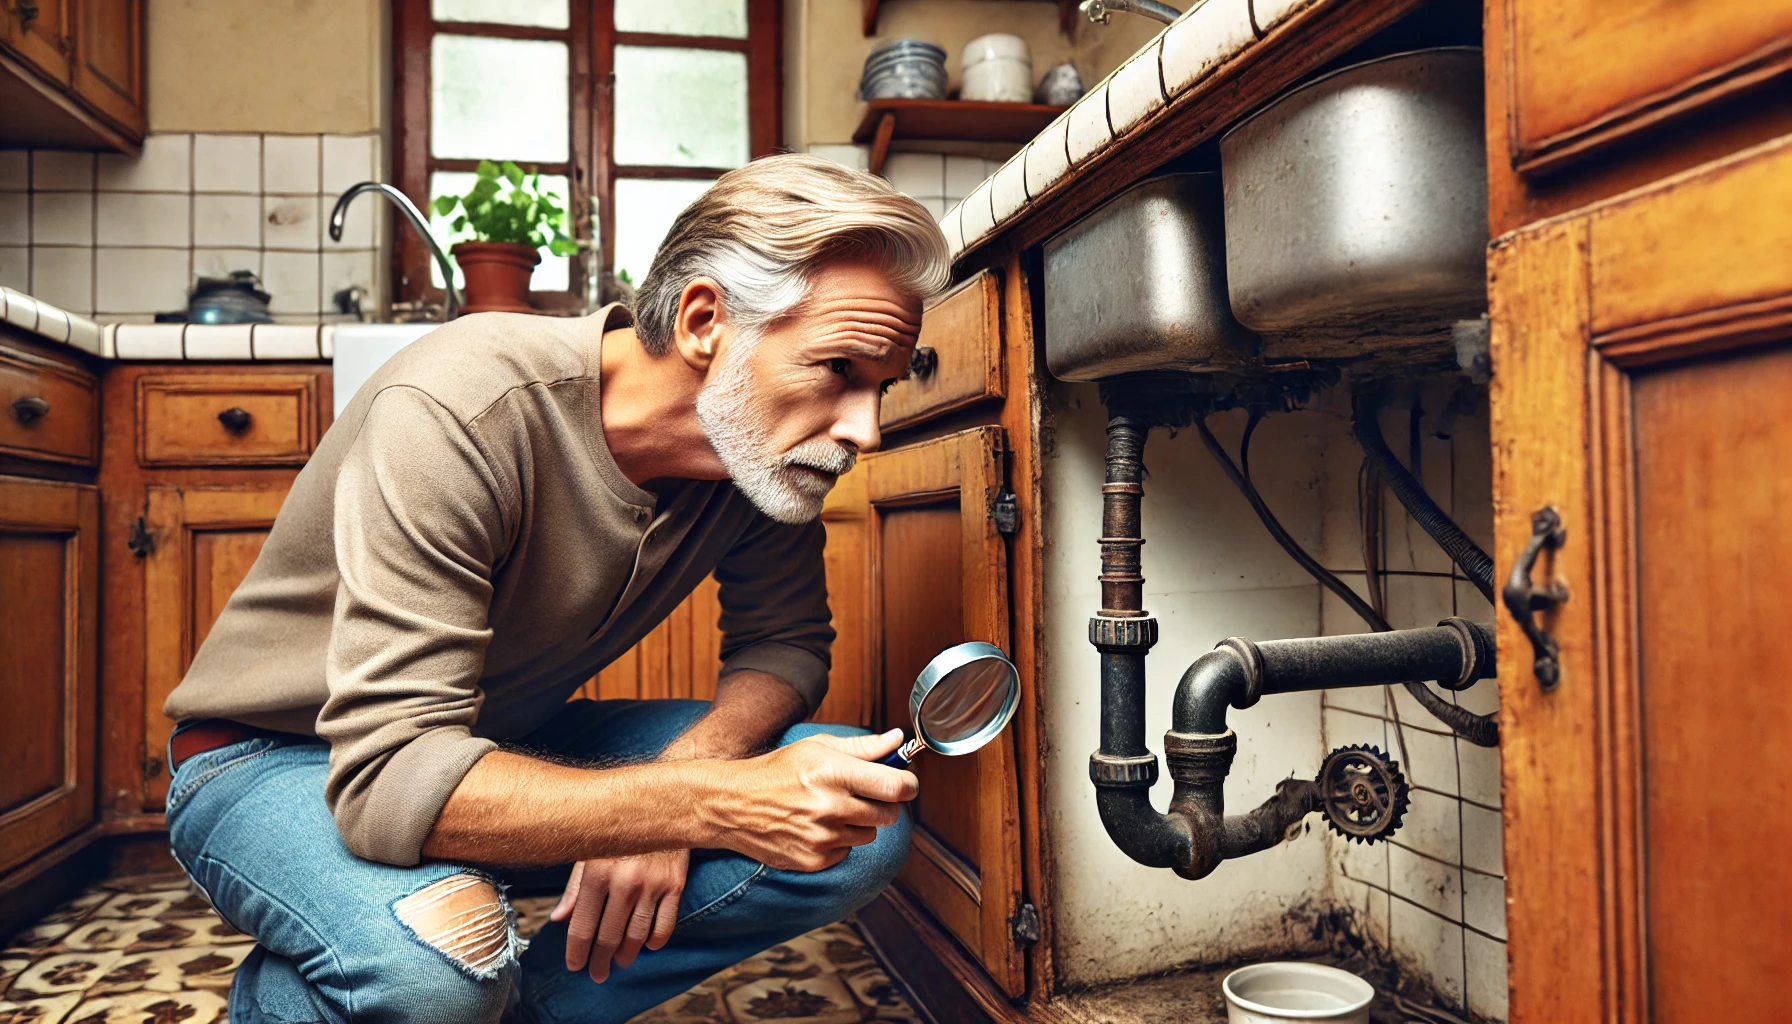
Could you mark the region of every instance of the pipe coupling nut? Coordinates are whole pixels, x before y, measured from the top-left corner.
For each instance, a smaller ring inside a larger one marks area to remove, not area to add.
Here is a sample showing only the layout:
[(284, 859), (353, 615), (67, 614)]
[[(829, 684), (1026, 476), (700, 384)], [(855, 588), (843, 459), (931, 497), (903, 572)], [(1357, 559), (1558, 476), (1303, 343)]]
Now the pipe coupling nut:
[(1120, 618), (1097, 615), (1089, 620), (1089, 642), (1104, 653), (1127, 654), (1145, 654), (1158, 641), (1158, 622), (1153, 618), (1147, 617), (1133, 618)]
[(1172, 779), (1179, 784), (1208, 785), (1223, 783), (1229, 773), (1237, 748), (1237, 737), (1233, 730), (1220, 735), (1187, 734), (1170, 731), (1165, 736), (1166, 759)]
[(1496, 650), (1495, 639), (1488, 627), (1460, 617), (1442, 619), (1437, 625), (1454, 631), (1462, 648), (1462, 668), (1458, 678), (1453, 681), (1441, 679), (1437, 681), (1444, 688), (1454, 691), (1466, 689), (1481, 679), (1492, 678), (1496, 675)]
[(1097, 787), (1108, 788), (1148, 788), (1155, 784), (1159, 775), (1156, 755), (1150, 753), (1131, 757), (1105, 754), (1097, 750), (1090, 758), (1090, 778)]

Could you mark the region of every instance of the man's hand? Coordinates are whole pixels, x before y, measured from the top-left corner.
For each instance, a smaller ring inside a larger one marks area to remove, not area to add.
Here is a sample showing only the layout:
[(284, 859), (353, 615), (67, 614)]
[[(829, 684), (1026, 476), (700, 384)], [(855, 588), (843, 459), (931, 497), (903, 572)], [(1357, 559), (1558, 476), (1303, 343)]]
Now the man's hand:
[(872, 843), (877, 829), (897, 823), (901, 803), (915, 798), (919, 782), (911, 772), (874, 763), (900, 746), (902, 731), (892, 730), (881, 735), (852, 737), (814, 736), (755, 758), (730, 763), (728, 781), (731, 797), (705, 809), (714, 819), (721, 845), (775, 868), (807, 872), (819, 871), (839, 863), (853, 847)]
[(587, 860), (575, 864), (568, 886), (549, 919), (569, 922), (564, 961), (569, 971), (587, 970), (594, 983), (607, 980), (612, 960), (619, 968), (630, 965), (643, 947), (658, 951), (670, 938), (677, 920), (689, 862), (689, 850), (675, 850), (627, 857)]

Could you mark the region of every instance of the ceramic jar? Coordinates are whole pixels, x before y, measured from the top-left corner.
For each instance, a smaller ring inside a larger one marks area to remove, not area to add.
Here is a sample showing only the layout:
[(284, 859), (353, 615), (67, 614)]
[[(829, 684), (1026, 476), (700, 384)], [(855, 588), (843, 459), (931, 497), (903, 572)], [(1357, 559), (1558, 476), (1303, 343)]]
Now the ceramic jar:
[(1025, 103), (1031, 99), (1033, 91), (1031, 56), (1025, 40), (1015, 34), (997, 33), (979, 37), (966, 44), (961, 56), (963, 82), (961, 96), (963, 100)]

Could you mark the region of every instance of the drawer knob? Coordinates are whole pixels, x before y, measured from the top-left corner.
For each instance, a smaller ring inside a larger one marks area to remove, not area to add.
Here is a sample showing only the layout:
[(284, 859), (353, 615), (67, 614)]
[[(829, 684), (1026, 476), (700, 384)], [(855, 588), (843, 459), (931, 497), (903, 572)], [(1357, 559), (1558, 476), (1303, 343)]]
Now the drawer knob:
[(252, 415), (246, 410), (234, 406), (221, 411), (218, 415), (218, 419), (225, 429), (234, 434), (240, 434), (248, 429), (252, 421)]
[(11, 411), (16, 421), (22, 426), (29, 427), (41, 419), (49, 412), (50, 406), (47, 400), (38, 396), (26, 396), (17, 399), (10, 404)]
[(937, 370), (938, 356), (936, 351), (933, 347), (917, 345), (911, 354), (910, 367), (910, 374), (920, 380), (926, 380)]

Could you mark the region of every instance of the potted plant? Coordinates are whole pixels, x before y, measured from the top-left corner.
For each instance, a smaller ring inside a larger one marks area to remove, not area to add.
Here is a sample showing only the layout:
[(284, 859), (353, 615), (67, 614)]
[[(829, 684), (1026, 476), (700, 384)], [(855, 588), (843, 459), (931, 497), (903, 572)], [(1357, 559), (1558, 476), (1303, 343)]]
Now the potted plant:
[(566, 213), (551, 195), (542, 193), (539, 173), (530, 175), (514, 162), (495, 163), (483, 159), (477, 167), (477, 179), (465, 196), (442, 195), (433, 200), (434, 211), (444, 217), (459, 211), (450, 225), (456, 232), (471, 230), (473, 239), (457, 243), (450, 250), (462, 270), (466, 302), (462, 313), (493, 311), (530, 312), (528, 296), (532, 271), (540, 261), (540, 249), (545, 246), (556, 255), (569, 255), (578, 249), (577, 243), (566, 234)]

